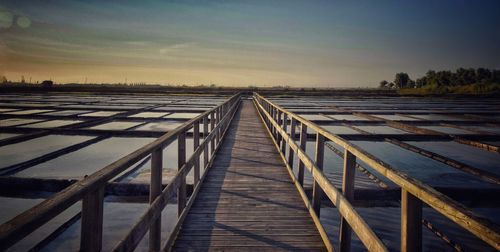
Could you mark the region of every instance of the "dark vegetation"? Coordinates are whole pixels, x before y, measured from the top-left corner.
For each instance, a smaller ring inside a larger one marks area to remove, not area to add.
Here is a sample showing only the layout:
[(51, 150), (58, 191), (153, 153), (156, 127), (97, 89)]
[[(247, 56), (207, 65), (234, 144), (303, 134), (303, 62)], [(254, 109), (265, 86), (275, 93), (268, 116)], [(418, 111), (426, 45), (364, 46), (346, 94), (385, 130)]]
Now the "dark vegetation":
[(482, 94), (500, 94), (500, 70), (492, 70), (484, 68), (467, 68), (469, 69), (460, 68), (455, 71), (439, 71), (429, 70), (423, 77), (412, 80), (407, 73), (402, 72), (396, 74), (393, 82), (388, 82), (384, 80), (379, 83), (379, 87), (385, 89), (398, 89), (400, 94), (430, 95), (433, 94)]
[(278, 95), (283, 97), (295, 95), (304, 95), (323, 96), (327, 95), (366, 96), (374, 95), (381, 96), (398, 96), (397, 91), (389, 89), (367, 88), (306, 88), (300, 87), (296, 88), (284, 85), (269, 87), (248, 86), (244, 87), (216, 86), (215, 84), (191, 86), (185, 85), (164, 85), (140, 83), (128, 84), (121, 83), (115, 84), (80, 84), (74, 83), (60, 84), (49, 81), (45, 81), (41, 83), (17, 82), (8, 81), (4, 78), (0, 83), (0, 93), (15, 92), (63, 92), (106, 93), (112, 93), (137, 94), (141, 93), (160, 94), (208, 94), (206, 93), (214, 94), (229, 95), (238, 92), (258, 92), (264, 94)]

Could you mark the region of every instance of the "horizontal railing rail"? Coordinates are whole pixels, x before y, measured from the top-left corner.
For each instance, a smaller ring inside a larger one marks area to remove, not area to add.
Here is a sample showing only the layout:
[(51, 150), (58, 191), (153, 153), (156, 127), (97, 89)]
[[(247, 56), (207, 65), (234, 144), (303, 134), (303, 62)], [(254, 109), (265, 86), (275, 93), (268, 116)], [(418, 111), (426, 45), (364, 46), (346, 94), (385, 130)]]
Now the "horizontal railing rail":
[[(179, 164), (179, 170), (171, 181), (158, 197), (154, 199), (149, 207), (139, 220), (129, 232), (115, 247), (112, 251), (133, 251), (151, 226), (156, 224), (158, 229), (157, 237), (150, 237), (150, 251), (159, 251), (161, 243), (161, 239), (160, 235), (161, 227), (159, 223), (161, 212), (166, 206), (168, 201), (176, 195), (175, 191), (177, 188), (178, 202), (178, 219), (165, 244), (161, 250), (168, 251), (173, 243), (189, 209), (194, 201), (203, 181), (219, 147), (222, 143), (222, 139), (229, 126), (232, 119), (239, 105), (239, 101), (230, 106), (228, 112), (222, 118), (211, 133), (207, 135), (201, 145), (195, 138), (194, 143), (194, 152), (186, 162), (180, 158)], [(184, 193), (179, 193), (179, 188), (185, 187), (185, 181), (187, 175), (194, 166), (194, 189), (188, 201), (186, 201), (185, 189), (183, 189)], [(200, 178), (199, 165), (199, 156), (204, 153), (204, 169)], [(208, 152), (209, 144), (215, 143), (215, 147), (210, 150), (212, 156), (208, 159)], [(155, 246), (151, 247), (151, 242), (156, 242)], [(206, 123), (203, 128), (207, 128)], [(195, 127), (194, 132), (198, 131)]]
[[(422, 203), (426, 204), (444, 216), (476, 236), (494, 248), (500, 251), (500, 229), (495, 223), (473, 212), (458, 202), (437, 191), (431, 187), (394, 168), (353, 144), (333, 134), (313, 123), (283, 108), (258, 94), (254, 92), (254, 98), (267, 127), (271, 131), (278, 146), (280, 146), (284, 160), (287, 146), (290, 154), (287, 161), (289, 167), (293, 167), (293, 154), (297, 154), (299, 161), (297, 180), (302, 186), (304, 178), (304, 166), (311, 172), (314, 181), (312, 205), (319, 216), (320, 201), (322, 192), (318, 189), (323, 190), (337, 208), (342, 216), (339, 241), (340, 250), (347, 250), (350, 246), (350, 238), (351, 228), (370, 251), (373, 238), (375, 242), (381, 249), (383, 245), (372, 233), (370, 228), (365, 225), (358, 225), (365, 222), (357, 215), (349, 215), (352, 208), (349, 202), (353, 201), (355, 164), (357, 159), (362, 161), (401, 188), (401, 251), (419, 251), (422, 247)], [(342, 194), (335, 188), (322, 172), (323, 147), (325, 140), (330, 141), (344, 148), (344, 161)], [(316, 162), (312, 161), (305, 152), (308, 127), (316, 132)], [(300, 146), (294, 142), (295, 130), (300, 125)], [(288, 121), (290, 122), (290, 134), (287, 133)]]
[[(204, 152), (204, 168), (209, 160), (208, 146), (213, 157), (216, 145), (218, 146), (224, 133), (240, 101), (240, 94), (236, 94), (220, 105), (203, 113), (160, 137), (154, 141), (120, 159), (57, 193), (35, 206), (18, 215), (0, 226), (0, 250), (4, 250), (10, 247), (67, 209), (78, 201), (82, 200), (82, 216), (80, 249), (84, 251), (100, 251), (102, 244), (102, 232), (104, 189), (107, 183), (124, 171), (147, 156), (151, 155), (150, 209), (163, 205), (162, 209), (171, 196), (173, 188), (177, 189), (177, 195), (180, 214), (186, 205), (186, 176), (189, 170), (194, 167), (194, 176), (195, 186), (199, 184), (200, 179), (200, 154)], [(178, 139), (178, 172), (162, 193), (162, 149)], [(149, 222), (153, 222), (150, 231), (150, 250), (159, 250), (161, 240), (160, 236), (161, 230), (159, 213), (154, 210)], [(193, 127), (194, 154), (186, 161), (186, 132)], [(200, 136), (200, 121), (203, 126), (203, 135), (205, 139), (200, 146), (199, 140)], [(210, 131), (207, 129), (210, 123)]]
[[(256, 95), (255, 98), (259, 110), (276, 143), (277, 147), (281, 148), (281, 154), (290, 171), (293, 169), (293, 154), (289, 156), (288, 162), (285, 156), (287, 143), (289, 148), (289, 153), (295, 153), (299, 160), (299, 169), (297, 178), (290, 172), (298, 189), (314, 220), (322, 235), (323, 240), (330, 251), (333, 250), (320, 222), (319, 223), (320, 207), (320, 203), (324, 193), (339, 210), (342, 217), (343, 222), (347, 221), (369, 251), (387, 251), (387, 248), (368, 225), (356, 211), (349, 201), (348, 196), (351, 200), (353, 195), (344, 195), (332, 184), (323, 172), (324, 144), (324, 138), (321, 134), (317, 134), (316, 155), (314, 162), (305, 152), (306, 134), (306, 126), (302, 125), (301, 129), (300, 146), (292, 139), (292, 136), (287, 134), (287, 130), (283, 126), (287, 120), (287, 116), (281, 121), (276, 110), (264, 103), (260, 96)], [(304, 168), (308, 169), (314, 179), (312, 202), (310, 203), (308, 198), (304, 192), (303, 186), (304, 182)], [(350, 234), (345, 223), (341, 223), (340, 247), (342, 251), (349, 251), (350, 239)], [(291, 132), (295, 131), (296, 125), (292, 124)], [(351, 171), (355, 169), (354, 165), (350, 164)]]

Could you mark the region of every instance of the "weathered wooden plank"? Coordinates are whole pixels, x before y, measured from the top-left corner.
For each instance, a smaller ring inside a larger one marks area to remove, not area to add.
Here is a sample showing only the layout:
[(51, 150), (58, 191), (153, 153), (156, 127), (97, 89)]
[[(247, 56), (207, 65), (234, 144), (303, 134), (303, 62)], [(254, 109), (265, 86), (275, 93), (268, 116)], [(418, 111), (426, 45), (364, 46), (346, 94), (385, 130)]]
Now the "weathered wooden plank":
[[(251, 102), (247, 101), (235, 117), (234, 122), (231, 126), (214, 161), (213, 165), (207, 175), (182, 225), (173, 248), (175, 250), (188, 247), (201, 250), (211, 250), (209, 248), (270, 246), (275, 249), (282, 247), (303, 250), (325, 249), (323, 241), (293, 184), (276, 148), (264, 129), (263, 125), (258, 123), (257, 113)], [(236, 231), (235, 234), (247, 233), (251, 234), (256, 230), (262, 231), (273, 230), (268, 236), (265, 232), (260, 234), (260, 240), (255, 240), (255, 235), (226, 235), (228, 231)], [(296, 229), (299, 233), (302, 230), (308, 230), (302, 234), (290, 232)], [(218, 232), (212, 234), (212, 230), (225, 230), (225, 233)], [(268, 241), (263, 243), (262, 239)]]
[[(342, 186), (342, 191), (345, 198), (351, 203), (354, 199), (354, 187), (355, 183), (354, 183), (356, 167), (356, 157), (346, 150), (345, 152), (344, 159), (343, 179)], [(350, 247), (351, 241), (351, 229), (345, 218), (342, 218), (340, 226), (339, 245), (341, 251), (350, 251), (351, 245)]]
[[(193, 151), (197, 151), (196, 150), (199, 146), (200, 142), (199, 137), (199, 121), (193, 123)], [(196, 157), (193, 170), (194, 174), (194, 185), (196, 186), (200, 178), (200, 161), (199, 157)]]
[(401, 192), (401, 251), (408, 252), (417, 252), (422, 251), (422, 203), (419, 199), (412, 195), (407, 191), (403, 189)]
[[(316, 146), (315, 155), (315, 161), (316, 165), (321, 172), (323, 170), (324, 154), (324, 138), (321, 134), (317, 134)], [(313, 187), (313, 191), (312, 206), (318, 217), (320, 216), (321, 202), (323, 196), (323, 192), (319, 184), (315, 181), (314, 180)]]
[[(151, 163), (151, 177), (150, 190), (149, 203), (152, 204), (157, 197), (161, 194), (162, 188), (162, 156), (163, 150), (160, 148), (152, 152)], [(161, 214), (153, 223), (150, 228), (149, 237), (149, 241), (150, 251), (159, 251), (161, 246)]]
[[(307, 125), (305, 124), (301, 124), (300, 139), (300, 149), (303, 149), (301, 150), (306, 151), (307, 141)], [(303, 187), (304, 183), (304, 164), (299, 158), (298, 175), (298, 180), (301, 186), (302, 185)]]
[[(183, 166), (185, 164), (186, 158), (186, 141), (185, 132), (182, 132), (178, 134), (177, 142), (178, 140), (178, 169), (180, 170)], [(181, 180), (180, 185), (178, 189), (178, 214), (180, 215), (186, 204), (186, 197), (187, 199), (186, 190), (186, 179), (184, 176)]]
[(103, 213), (104, 186), (94, 191), (90, 192), (84, 196), (82, 204), (82, 217), (81, 232), (80, 249), (83, 251), (100, 251), (102, 244), (102, 235)]

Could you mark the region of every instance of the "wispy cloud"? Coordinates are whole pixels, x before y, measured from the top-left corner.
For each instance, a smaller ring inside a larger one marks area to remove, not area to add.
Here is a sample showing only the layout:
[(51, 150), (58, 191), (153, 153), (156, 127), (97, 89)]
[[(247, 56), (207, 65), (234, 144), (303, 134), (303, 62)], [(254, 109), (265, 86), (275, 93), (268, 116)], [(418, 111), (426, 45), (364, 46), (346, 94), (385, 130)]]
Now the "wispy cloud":
[(188, 50), (197, 44), (194, 42), (185, 42), (187, 43), (182, 43), (170, 45), (163, 47), (159, 49), (159, 53), (164, 55), (172, 53), (181, 51)]

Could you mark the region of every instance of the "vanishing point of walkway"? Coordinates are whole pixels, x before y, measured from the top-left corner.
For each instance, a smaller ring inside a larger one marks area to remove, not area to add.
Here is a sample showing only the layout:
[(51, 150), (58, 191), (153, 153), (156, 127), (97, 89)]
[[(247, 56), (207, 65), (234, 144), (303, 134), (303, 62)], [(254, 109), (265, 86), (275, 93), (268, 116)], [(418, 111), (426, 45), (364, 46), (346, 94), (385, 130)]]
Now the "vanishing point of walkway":
[(244, 100), (232, 123), (200, 190), (183, 224), (173, 247), (173, 251), (240, 250), (248, 251), (277, 250), (303, 250), (308, 251), (325, 250), (323, 242), (311, 217), (294, 185), (278, 152), (267, 132), (251, 100)]

